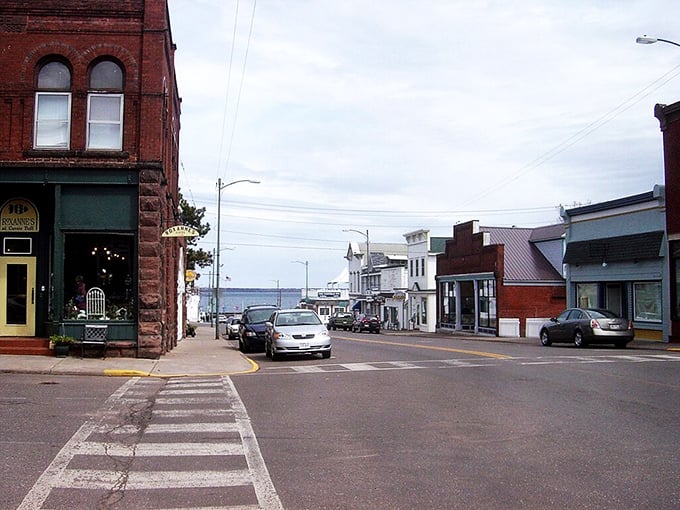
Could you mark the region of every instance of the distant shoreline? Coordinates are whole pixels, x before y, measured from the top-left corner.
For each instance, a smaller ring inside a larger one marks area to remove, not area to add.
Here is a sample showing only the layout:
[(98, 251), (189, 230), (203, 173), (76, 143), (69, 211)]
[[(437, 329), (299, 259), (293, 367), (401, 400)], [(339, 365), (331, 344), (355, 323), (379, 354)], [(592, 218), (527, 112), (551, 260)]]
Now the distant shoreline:
[[(301, 292), (302, 288), (287, 288), (283, 287), (279, 288), (260, 288), (238, 287), (221, 287), (220, 290), (223, 291), (250, 292)], [(211, 287), (196, 287), (200, 290), (207, 291), (211, 291), (215, 288)]]

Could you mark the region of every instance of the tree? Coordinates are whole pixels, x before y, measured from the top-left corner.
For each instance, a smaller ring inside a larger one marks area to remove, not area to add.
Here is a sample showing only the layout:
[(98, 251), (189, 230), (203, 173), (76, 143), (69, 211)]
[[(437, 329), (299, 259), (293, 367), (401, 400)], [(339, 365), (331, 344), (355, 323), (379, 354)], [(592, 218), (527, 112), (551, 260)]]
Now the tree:
[(180, 200), (179, 207), (182, 224), (193, 228), (199, 232), (199, 236), (187, 238), (187, 269), (196, 269), (196, 267), (206, 267), (213, 264), (213, 257), (211, 253), (207, 252), (200, 248), (195, 248), (199, 240), (203, 238), (210, 231), (210, 227), (209, 223), (203, 223), (203, 219), (206, 211), (205, 207), (201, 208), (197, 208), (189, 204), (180, 193)]

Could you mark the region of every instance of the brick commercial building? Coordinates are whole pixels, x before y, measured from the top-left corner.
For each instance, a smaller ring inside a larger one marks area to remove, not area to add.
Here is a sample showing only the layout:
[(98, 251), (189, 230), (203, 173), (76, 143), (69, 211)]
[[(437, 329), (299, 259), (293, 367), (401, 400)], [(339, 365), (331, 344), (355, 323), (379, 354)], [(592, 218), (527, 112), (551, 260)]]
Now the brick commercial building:
[[(0, 227), (0, 347), (19, 337), (39, 344), (54, 331), (80, 337), (86, 323), (106, 325), (114, 354), (155, 359), (173, 347), (182, 333), (182, 287), (184, 239), (161, 237), (164, 230), (178, 223), (178, 147), (180, 103), (175, 81), (174, 52), (166, 0), (5, 0), (0, 6)], [(100, 297), (86, 293), (95, 287)]]
[(659, 120), (663, 138), (665, 177), (665, 211), (667, 242), (667, 252), (669, 280), (669, 284), (664, 290), (669, 300), (670, 317), (664, 318), (668, 323), (668, 333), (666, 341), (674, 343), (680, 342), (680, 101), (669, 105), (656, 104), (654, 112), (656, 117)]
[(477, 220), (454, 225), (452, 240), (446, 240), (444, 253), (437, 255), (438, 330), (444, 332), (466, 331), (497, 336), (526, 336), (528, 320), (554, 316), (564, 309), (566, 301), (565, 282), (561, 272), (564, 227), (560, 224), (537, 228), (508, 228), (479, 226)]

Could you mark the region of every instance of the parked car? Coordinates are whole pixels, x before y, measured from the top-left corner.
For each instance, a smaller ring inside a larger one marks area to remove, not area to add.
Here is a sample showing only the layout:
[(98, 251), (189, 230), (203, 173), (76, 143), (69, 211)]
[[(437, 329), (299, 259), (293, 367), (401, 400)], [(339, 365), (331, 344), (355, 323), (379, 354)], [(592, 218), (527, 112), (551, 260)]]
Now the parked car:
[(240, 318), (236, 317), (229, 318), (227, 325), (227, 332), (229, 340), (238, 338), (239, 334)]
[(265, 339), (265, 355), (275, 360), (279, 359), (282, 355), (321, 354), (323, 358), (330, 358), (332, 348), (331, 339), (326, 328), (317, 314), (313, 310), (303, 309), (287, 309), (274, 312), (266, 324)]
[(634, 330), (632, 321), (620, 317), (616, 314), (608, 310), (588, 308), (571, 308), (564, 311), (541, 326), (540, 331), (540, 342), (545, 346), (560, 342), (573, 343), (578, 347), (584, 347), (590, 344), (613, 344), (619, 348), (623, 348), (634, 339)]
[(371, 332), (380, 333), (381, 323), (380, 319), (377, 315), (367, 314), (360, 314), (353, 320), (352, 331), (358, 332), (367, 331)]
[(239, 349), (245, 353), (256, 350), (260, 351), (264, 349), (266, 323), (275, 311), (279, 310), (279, 307), (272, 305), (253, 305), (245, 308), (240, 319), (239, 332)]
[(328, 329), (331, 330), (343, 329), (344, 330), (351, 330), (353, 325), (354, 317), (351, 312), (336, 312), (329, 317), (328, 324)]

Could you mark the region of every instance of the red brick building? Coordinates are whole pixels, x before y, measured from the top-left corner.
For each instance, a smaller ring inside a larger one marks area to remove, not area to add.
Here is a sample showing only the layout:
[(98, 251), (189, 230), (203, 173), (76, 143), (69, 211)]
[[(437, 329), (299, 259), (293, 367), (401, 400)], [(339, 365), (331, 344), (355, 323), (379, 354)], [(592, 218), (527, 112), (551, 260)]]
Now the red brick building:
[(669, 105), (656, 104), (655, 109), (655, 116), (658, 118), (663, 136), (665, 179), (666, 232), (668, 241), (669, 279), (669, 288), (664, 289), (664, 296), (668, 296), (670, 303), (670, 317), (668, 321), (668, 342), (680, 342), (680, 101)]
[[(182, 303), (178, 291), (178, 276), (183, 273), (183, 240), (160, 237), (163, 231), (178, 222), (178, 157), (180, 101), (175, 80), (173, 43), (166, 0), (8, 0), (0, 3), (0, 222), (0, 348), (12, 338), (34, 339), (37, 345), (52, 332), (61, 331), (79, 338), (86, 322), (105, 324), (117, 354), (155, 359), (172, 348), (181, 334)], [(95, 312), (93, 299), (80, 295), (83, 289), (88, 289), (99, 288), (104, 296), (103, 307)]]
[[(438, 330), (443, 331), (456, 331), (463, 330), (500, 336), (525, 335), (527, 318), (547, 318), (556, 315), (566, 307), (565, 281), (561, 274), (564, 225), (556, 225), (534, 229), (520, 228), (480, 227), (475, 220), (454, 226), (453, 239), (446, 241), (445, 252), (437, 257)], [(508, 333), (504, 333), (504, 324)]]

